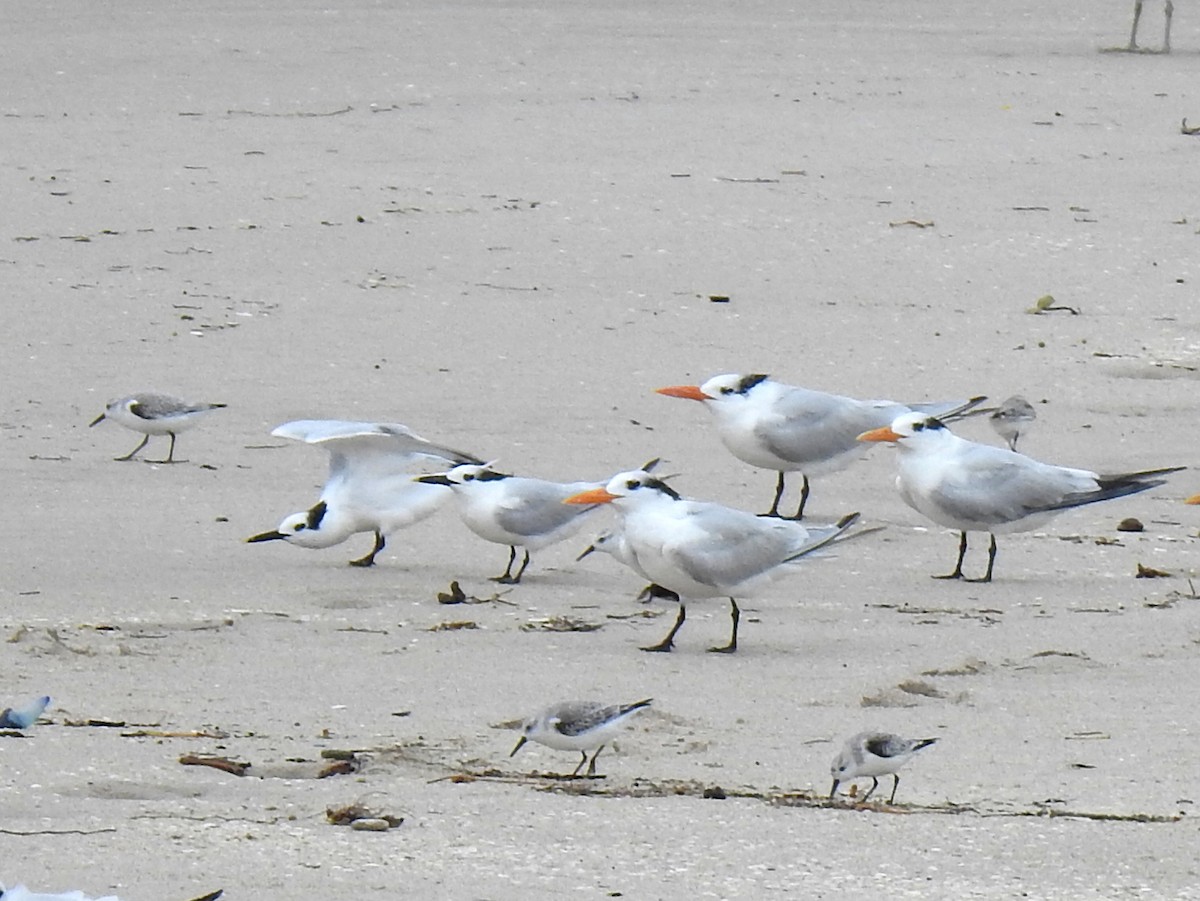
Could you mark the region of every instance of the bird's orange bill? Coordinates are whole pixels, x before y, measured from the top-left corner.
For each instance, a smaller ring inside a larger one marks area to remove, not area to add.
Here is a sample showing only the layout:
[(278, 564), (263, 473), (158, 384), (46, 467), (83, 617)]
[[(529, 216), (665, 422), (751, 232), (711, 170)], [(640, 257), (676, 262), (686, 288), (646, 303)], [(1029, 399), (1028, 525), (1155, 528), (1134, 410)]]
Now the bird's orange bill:
[(596, 504), (607, 503), (617, 499), (617, 495), (612, 494), (603, 488), (587, 490), (564, 499), (563, 503), (577, 505), (592, 505)]
[(702, 401), (711, 399), (701, 391), (699, 386), (691, 385), (681, 385), (677, 386), (669, 386), (656, 389), (656, 393), (672, 397)]
[(1186, 499), (1184, 503), (1191, 505), (1200, 505), (1200, 494), (1196, 494)]
[(883, 427), (865, 432), (857, 436), (857, 441), (874, 442), (896, 442), (902, 439), (902, 436), (895, 432), (889, 427)]

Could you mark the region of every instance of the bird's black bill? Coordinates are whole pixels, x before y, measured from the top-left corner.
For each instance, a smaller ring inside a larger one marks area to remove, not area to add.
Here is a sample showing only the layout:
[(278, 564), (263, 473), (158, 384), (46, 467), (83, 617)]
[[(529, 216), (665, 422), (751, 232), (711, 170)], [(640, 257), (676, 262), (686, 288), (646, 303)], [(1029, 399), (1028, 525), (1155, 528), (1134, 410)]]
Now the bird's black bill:
[(526, 742), (527, 740), (526, 736), (522, 735), (518, 740), (518, 741), (513, 749), (510, 753), (510, 758), (516, 754)]
[(276, 540), (282, 540), (287, 537), (276, 530), (262, 533), (250, 537), (246, 539), (246, 543), (255, 543)]
[(445, 474), (434, 474), (415, 477), (414, 481), (427, 484), (449, 486), (453, 484)]

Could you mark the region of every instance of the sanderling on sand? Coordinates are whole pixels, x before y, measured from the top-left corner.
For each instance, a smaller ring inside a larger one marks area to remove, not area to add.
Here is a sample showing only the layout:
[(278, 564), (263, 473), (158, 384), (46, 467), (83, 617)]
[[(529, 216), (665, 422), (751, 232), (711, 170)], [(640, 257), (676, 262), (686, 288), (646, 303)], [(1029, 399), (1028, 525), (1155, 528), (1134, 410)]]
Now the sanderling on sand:
[(1011, 396), (990, 412), (989, 421), (997, 434), (1007, 442), (1010, 450), (1016, 451), (1016, 445), (1021, 435), (1025, 433), (1037, 417), (1036, 410), (1026, 399), (1020, 396)]
[(878, 787), (878, 776), (891, 774), (895, 780), (888, 804), (894, 803), (899, 780), (897, 771), (919, 751), (935, 743), (937, 738), (917, 739), (906, 739), (894, 734), (879, 732), (863, 732), (850, 737), (831, 764), (833, 783), (829, 798), (834, 798), (840, 783), (861, 777), (872, 777), (872, 787), (861, 800), (865, 802)]
[[(593, 701), (569, 701), (555, 704), (523, 722), (522, 733), (509, 757), (514, 756), (526, 742), (531, 740), (555, 749), (581, 751), (581, 760), (571, 775), (576, 776), (584, 764), (588, 762), (587, 777), (595, 775), (596, 759), (601, 751), (632, 715), (651, 704), (652, 699), (645, 699), (631, 704), (611, 705)], [(589, 762), (587, 750), (596, 749)]]
[(141, 443), (126, 455), (114, 459), (118, 461), (129, 461), (145, 447), (152, 435), (168, 435), (170, 439), (169, 453), (164, 460), (151, 462), (174, 463), (173, 455), (177, 434), (195, 426), (203, 414), (227, 406), (222, 403), (192, 403), (169, 395), (156, 393), (138, 393), (110, 402), (106, 407), (105, 411), (91, 422), (90, 427), (108, 419), (144, 435)]

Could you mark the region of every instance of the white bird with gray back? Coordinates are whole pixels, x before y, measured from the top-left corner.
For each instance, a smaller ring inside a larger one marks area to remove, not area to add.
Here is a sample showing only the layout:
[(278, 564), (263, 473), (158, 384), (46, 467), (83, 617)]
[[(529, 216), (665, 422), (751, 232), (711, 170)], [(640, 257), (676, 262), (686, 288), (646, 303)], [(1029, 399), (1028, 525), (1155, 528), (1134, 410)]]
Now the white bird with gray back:
[(288, 515), (276, 529), (247, 538), (252, 543), (280, 540), (303, 548), (320, 549), (338, 545), (357, 533), (373, 533), (375, 543), (368, 554), (349, 563), (363, 568), (374, 564), (376, 555), (386, 547), (386, 536), (431, 516), (453, 496), (447, 488), (413, 481), (423, 468), (449, 463), (478, 462), (472, 455), (423, 439), (402, 424), (329, 420), (299, 420), (279, 425), (271, 435), (324, 447), (330, 454), (329, 474), (317, 503), (307, 510)]

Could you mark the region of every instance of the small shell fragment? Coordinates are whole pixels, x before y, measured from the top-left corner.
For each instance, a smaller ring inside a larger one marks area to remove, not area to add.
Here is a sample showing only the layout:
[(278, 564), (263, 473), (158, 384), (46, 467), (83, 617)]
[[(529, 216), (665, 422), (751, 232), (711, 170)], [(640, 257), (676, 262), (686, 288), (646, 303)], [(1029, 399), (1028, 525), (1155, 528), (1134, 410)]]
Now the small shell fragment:
[(354, 820), (350, 824), (350, 829), (357, 831), (375, 831), (380, 832), (387, 831), (391, 828), (391, 824), (387, 819), (379, 818), (363, 818)]

